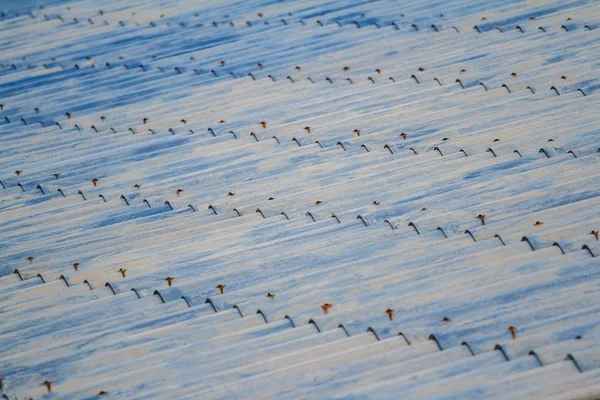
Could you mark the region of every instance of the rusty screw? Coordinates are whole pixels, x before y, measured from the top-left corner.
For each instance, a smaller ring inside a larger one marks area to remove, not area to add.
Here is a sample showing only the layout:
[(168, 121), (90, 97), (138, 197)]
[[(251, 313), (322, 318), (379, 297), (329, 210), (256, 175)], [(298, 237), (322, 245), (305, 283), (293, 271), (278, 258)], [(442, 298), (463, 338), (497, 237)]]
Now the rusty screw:
[(394, 309), (388, 308), (385, 312), (388, 316), (390, 321), (393, 320)]
[(223, 124), (227, 121), (224, 120), (221, 120), (220, 119), (219, 124)]
[(180, 193), (184, 191), (183, 189), (177, 189), (176, 192), (177, 196), (180, 197)]
[(543, 225), (543, 222), (539, 221), (536, 221), (534, 224), (534, 226), (539, 226)]
[(372, 204), (376, 206), (379, 206), (380, 204), (380, 202), (378, 201), (373, 201), (373, 203)]
[(117, 271), (121, 273), (123, 278), (127, 277), (126, 276), (126, 273), (127, 269), (123, 268), (121, 268)]
[(486, 216), (482, 214), (479, 214), (476, 218), (480, 220), (483, 226), (484, 224), (485, 226), (485, 218)]
[(222, 294), (224, 293), (224, 287), (225, 289), (226, 285), (220, 284), (216, 286), (216, 289), (218, 289), (221, 295)]
[(598, 242), (599, 238), (599, 231), (597, 230), (592, 230), (589, 234), (593, 235), (596, 239)]
[(24, 171), (21, 170), (16, 170), (14, 173), (18, 176)]
[(267, 122), (266, 121), (262, 121), (261, 123), (260, 121), (260, 125), (264, 128), (266, 129), (267, 125)]
[(186, 119), (182, 119), (180, 122), (184, 124), (187, 124), (187, 120)]
[(27, 258), (28, 261), (31, 265), (35, 259), (36, 258), (31, 256)]
[(70, 119), (72, 114), (70, 112), (66, 112), (65, 115), (65, 117), (66, 115), (68, 119)]
[(52, 392), (52, 381), (48, 380), (44, 380), (46, 381), (42, 382), (42, 385), (45, 385), (49, 394), (50, 393)]
[(451, 319), (448, 317), (444, 317), (442, 320), (442, 322), (446, 322), (447, 323), (451, 322)]
[(221, 66), (225, 66), (225, 62), (223, 59), (220, 63)]
[(75, 271), (77, 271), (80, 264), (76, 262), (77, 263), (75, 263), (72, 265)]
[(321, 306), (321, 307), (323, 310), (324, 314), (328, 314), (329, 309), (332, 308), (332, 304), (328, 303), (326, 303)]
[(263, 64), (261, 63), (256, 64), (258, 65), (259, 69), (261, 69), (262, 71), (263, 67)]
[(568, 78), (564, 75), (562, 75), (561, 78), (562, 80), (566, 80)]
[(516, 334), (517, 328), (516, 328), (512, 326), (511, 325), (508, 329), (509, 332), (511, 333), (512, 339), (516, 339)]
[(34, 110), (36, 114), (38, 114), (40, 110), (38, 110), (40, 109), (36, 107)]
[(321, 202), (323, 201), (318, 200), (315, 202), (315, 206), (316, 204), (317, 206), (323, 203)]
[(236, 195), (236, 193), (234, 192), (230, 192), (229, 191), (228, 196), (232, 197)]
[(407, 137), (407, 134), (403, 132), (403, 133), (400, 134), (399, 136), (401, 136), (405, 141)]
[(149, 119), (145, 117), (144, 119), (143, 117), (143, 124), (146, 124), (148, 120)]
[(60, 175), (60, 173), (54, 173), (53, 176), (54, 176), (57, 181)]
[(96, 187), (99, 180), (100, 179), (95, 178), (90, 182), (92, 182), (94, 187)]
[(517, 75), (517, 73), (516, 72), (512, 72), (511, 75), (511, 76), (516, 77)]
[(308, 133), (309, 135), (311, 132), (311, 127), (309, 126), (307, 126), (303, 129), (306, 130)]
[(354, 131), (352, 132), (356, 133), (357, 136), (360, 136), (361, 131), (359, 130), (361, 129), (354, 129)]
[(345, 66), (343, 69), (344, 72), (347, 72), (351, 69), (347, 66)]
[(266, 297), (271, 298), (271, 299), (275, 298), (276, 294), (275, 296), (275, 293), (274, 293), (268, 292), (270, 293), (267, 293)]
[(298, 65), (298, 66), (295, 67), (295, 69), (299, 71), (302, 70), (302, 67)]
[(103, 122), (104, 120), (105, 122), (106, 118), (105, 116), (101, 116), (100, 118)]
[(382, 72), (382, 70), (378, 68), (379, 69), (377, 69), (374, 71), (378, 74), (381, 74)]
[(136, 184), (134, 185), (133, 186), (133, 187), (139, 190), (141, 187), (141, 185), (140, 184)]
[(169, 287), (172, 286), (172, 281), (176, 278), (171, 276), (164, 279), (167, 281)]

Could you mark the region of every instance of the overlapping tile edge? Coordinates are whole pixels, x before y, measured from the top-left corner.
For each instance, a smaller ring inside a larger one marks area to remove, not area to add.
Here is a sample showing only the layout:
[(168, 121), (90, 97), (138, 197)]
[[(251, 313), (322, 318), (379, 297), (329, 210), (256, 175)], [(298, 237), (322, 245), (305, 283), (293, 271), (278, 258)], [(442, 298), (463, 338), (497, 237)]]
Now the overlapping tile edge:
[(399, 3), (394, 1), (212, 2), (119, 2), (84, 0), (48, 3), (42, 9), (1, 12), (0, 154), (0, 349), (0, 384), (5, 398), (240, 398), (597, 398), (600, 381), (600, 309), (598, 305), (600, 154), (596, 93), (599, 6), (592, 1)]

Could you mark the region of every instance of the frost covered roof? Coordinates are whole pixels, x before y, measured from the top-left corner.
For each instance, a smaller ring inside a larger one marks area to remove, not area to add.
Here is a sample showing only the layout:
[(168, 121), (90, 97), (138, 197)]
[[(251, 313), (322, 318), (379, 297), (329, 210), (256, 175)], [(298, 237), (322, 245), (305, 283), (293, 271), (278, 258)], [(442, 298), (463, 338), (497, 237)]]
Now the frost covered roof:
[(220, 398), (513, 398), (591, 399), (600, 396), (600, 132), (598, 115), (600, 3), (592, 1), (255, 1), (79, 1), (50, 1), (42, 8), (4, 11), (0, 16), (0, 360), (1, 389), (7, 398)]

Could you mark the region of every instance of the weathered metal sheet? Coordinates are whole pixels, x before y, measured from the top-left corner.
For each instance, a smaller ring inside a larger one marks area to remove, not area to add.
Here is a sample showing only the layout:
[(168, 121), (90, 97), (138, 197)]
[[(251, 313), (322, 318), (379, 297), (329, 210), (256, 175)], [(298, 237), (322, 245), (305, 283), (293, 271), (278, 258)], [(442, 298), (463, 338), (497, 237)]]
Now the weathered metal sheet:
[(308, 1), (303, 2), (150, 0), (144, 3), (51, 0), (42, 4), (18, 3), (0, 11), (0, 389), (9, 398), (85, 398), (107, 393), (117, 398), (543, 398), (598, 397), (599, 275), (600, 137), (598, 127), (599, 4), (591, 0), (399, 2), (386, 0)]

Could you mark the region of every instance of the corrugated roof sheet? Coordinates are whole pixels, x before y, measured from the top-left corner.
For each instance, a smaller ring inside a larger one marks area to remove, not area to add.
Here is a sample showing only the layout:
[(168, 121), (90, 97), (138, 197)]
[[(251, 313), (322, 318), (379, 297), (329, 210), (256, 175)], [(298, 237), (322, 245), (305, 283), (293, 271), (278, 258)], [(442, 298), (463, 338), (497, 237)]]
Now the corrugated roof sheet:
[(0, 15), (0, 222), (0, 384), (5, 398), (87, 398), (102, 395), (117, 398), (436, 398), (517, 398), (590, 399), (600, 397), (600, 142), (598, 116), (600, 4), (594, 1), (360, 1), (113, 1), (79, 0), (5, 10)]

